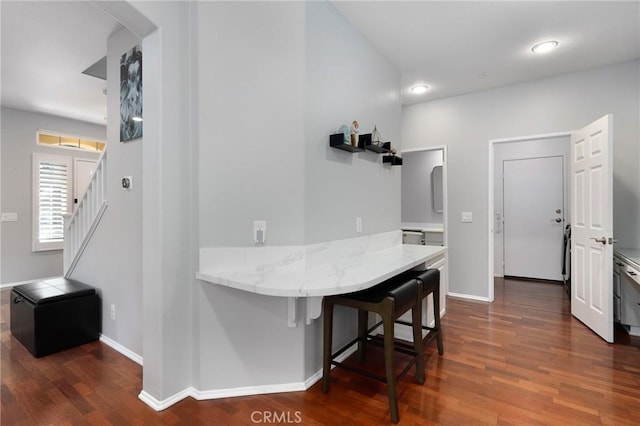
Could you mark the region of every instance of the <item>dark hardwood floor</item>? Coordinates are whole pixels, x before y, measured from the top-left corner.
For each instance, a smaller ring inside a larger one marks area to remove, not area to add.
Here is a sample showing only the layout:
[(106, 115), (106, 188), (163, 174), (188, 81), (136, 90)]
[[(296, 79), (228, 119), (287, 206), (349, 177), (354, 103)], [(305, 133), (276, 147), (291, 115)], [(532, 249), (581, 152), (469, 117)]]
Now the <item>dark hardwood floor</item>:
[[(443, 320), (445, 355), (439, 358), (434, 344), (427, 349), (427, 382), (420, 387), (410, 372), (399, 384), (400, 425), (440, 424), (457, 425), (489, 424), (636, 425), (640, 423), (640, 338), (631, 338), (618, 329), (616, 344), (607, 344), (571, 316), (568, 298), (559, 285), (532, 282), (496, 280), (496, 302), (490, 304), (449, 298), (446, 316)], [(319, 382), (306, 392), (301, 392), (201, 401), (188, 398), (158, 414), (136, 398), (141, 387), (141, 367), (103, 344), (97, 342), (35, 360), (11, 335), (9, 329), (9, 291), (1, 291), (1, 406), (0, 421), (2, 425), (98, 425), (239, 425), (287, 423), (311, 425), (390, 424), (385, 385), (343, 370), (333, 370), (330, 393), (322, 394)], [(374, 361), (381, 361), (380, 352), (372, 351)]]

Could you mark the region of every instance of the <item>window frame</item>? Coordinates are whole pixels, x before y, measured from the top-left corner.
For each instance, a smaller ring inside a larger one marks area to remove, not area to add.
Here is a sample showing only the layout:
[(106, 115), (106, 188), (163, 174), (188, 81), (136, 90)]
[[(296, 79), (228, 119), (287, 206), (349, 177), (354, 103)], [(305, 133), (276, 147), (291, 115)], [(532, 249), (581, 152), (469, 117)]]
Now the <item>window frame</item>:
[[(35, 140), (38, 147), (46, 147), (56, 149), (61, 149), (74, 151), (88, 153), (94, 153), (101, 154), (106, 148), (107, 143), (106, 140), (102, 140), (91, 137), (87, 137), (75, 135), (66, 134), (58, 132), (46, 130), (47, 129), (36, 129), (36, 136)], [(67, 138), (84, 140), (103, 144), (104, 148), (101, 150), (90, 150), (79, 147), (74, 147), (62, 145), (58, 145), (46, 144), (40, 142), (40, 134), (52, 136)]]
[(40, 199), (39, 195), (40, 191), (40, 164), (47, 163), (65, 165), (67, 170), (66, 181), (66, 187), (67, 191), (66, 198), (66, 213), (70, 213), (72, 206), (72, 193), (73, 189), (72, 185), (73, 171), (72, 157), (39, 153), (33, 153), (32, 174), (32, 251), (36, 252), (41, 251), (62, 250), (64, 246), (64, 236), (62, 241), (41, 242), (39, 238), (40, 234)]

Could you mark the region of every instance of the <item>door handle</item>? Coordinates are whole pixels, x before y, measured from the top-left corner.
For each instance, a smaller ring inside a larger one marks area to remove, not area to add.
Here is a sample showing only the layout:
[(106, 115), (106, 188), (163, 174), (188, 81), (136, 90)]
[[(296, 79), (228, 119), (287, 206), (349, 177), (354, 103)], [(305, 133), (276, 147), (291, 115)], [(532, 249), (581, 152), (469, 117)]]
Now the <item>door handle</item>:
[(556, 218), (554, 219), (550, 219), (550, 221), (558, 223), (561, 223), (562, 221), (562, 219), (560, 218)]
[(595, 241), (606, 245), (607, 243), (607, 239), (604, 237), (600, 237), (602, 238), (590, 238), (594, 240), (595, 240)]

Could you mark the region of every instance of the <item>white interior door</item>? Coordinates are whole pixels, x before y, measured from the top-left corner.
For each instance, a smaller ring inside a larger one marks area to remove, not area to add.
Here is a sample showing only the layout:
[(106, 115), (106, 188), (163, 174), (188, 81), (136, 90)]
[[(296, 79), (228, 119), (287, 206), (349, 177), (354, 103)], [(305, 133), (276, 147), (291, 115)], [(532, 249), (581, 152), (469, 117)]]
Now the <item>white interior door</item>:
[(75, 158), (74, 161), (74, 202), (77, 203), (84, 194), (91, 180), (91, 178), (96, 168), (97, 162), (94, 160)]
[(564, 177), (562, 156), (509, 160), (503, 161), (504, 239), (504, 275), (511, 276), (562, 281), (563, 232), (564, 220)]
[(571, 187), (572, 223), (571, 265), (572, 291), (571, 309), (573, 315), (608, 342), (613, 342), (613, 300), (612, 277), (613, 270), (612, 221), (612, 139), (612, 116), (608, 115), (571, 135)]

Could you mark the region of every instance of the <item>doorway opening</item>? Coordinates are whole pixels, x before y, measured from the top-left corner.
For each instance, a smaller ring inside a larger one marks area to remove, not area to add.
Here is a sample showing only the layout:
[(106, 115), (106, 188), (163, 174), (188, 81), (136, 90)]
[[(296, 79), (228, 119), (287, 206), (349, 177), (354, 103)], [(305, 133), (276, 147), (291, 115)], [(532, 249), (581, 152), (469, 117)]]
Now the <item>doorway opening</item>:
[[(404, 243), (413, 244), (438, 245), (448, 246), (447, 217), (448, 206), (447, 187), (447, 146), (438, 146), (426, 148), (402, 150), (403, 161), (401, 191), (402, 189), (401, 224)], [(444, 272), (444, 282), (441, 288), (441, 309), (446, 309), (446, 296), (449, 291), (448, 274)], [(444, 257), (444, 271), (448, 270), (448, 256)]]
[(513, 276), (541, 280), (563, 282), (563, 248), (565, 227), (570, 220), (569, 201), (569, 157), (571, 132), (527, 136), (489, 141), (489, 229), (488, 246), (489, 267), (488, 288), (489, 302), (494, 300), (494, 283), (496, 277)]
[(421, 243), (428, 245), (447, 245), (447, 175), (446, 146), (435, 147), (402, 151), (403, 160), (401, 188), (402, 192), (401, 221), (401, 229), (408, 231), (418, 231), (423, 234)]

